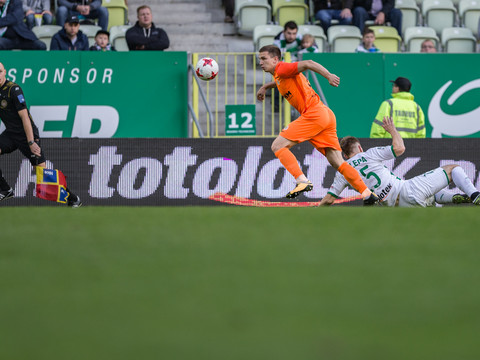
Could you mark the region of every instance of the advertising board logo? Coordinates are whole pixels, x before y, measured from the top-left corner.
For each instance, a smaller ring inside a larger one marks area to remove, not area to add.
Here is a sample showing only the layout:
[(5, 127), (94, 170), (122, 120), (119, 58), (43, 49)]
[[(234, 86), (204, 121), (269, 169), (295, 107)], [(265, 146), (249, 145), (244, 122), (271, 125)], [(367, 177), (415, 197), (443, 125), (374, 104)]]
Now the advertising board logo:
[[(433, 129), (432, 132), (432, 138), (440, 138), (444, 135), (451, 136), (467, 136), (480, 131), (480, 100), (477, 108), (471, 111), (461, 114), (457, 114), (453, 115), (445, 113), (442, 109), (440, 103), (443, 95), (451, 84), (453, 82), (450, 80), (441, 87), (432, 98), (428, 110), (428, 117)], [(475, 89), (480, 88), (480, 79), (471, 81), (457, 89), (447, 100), (447, 104), (451, 106), (456, 102), (456, 100), (469, 91)]]

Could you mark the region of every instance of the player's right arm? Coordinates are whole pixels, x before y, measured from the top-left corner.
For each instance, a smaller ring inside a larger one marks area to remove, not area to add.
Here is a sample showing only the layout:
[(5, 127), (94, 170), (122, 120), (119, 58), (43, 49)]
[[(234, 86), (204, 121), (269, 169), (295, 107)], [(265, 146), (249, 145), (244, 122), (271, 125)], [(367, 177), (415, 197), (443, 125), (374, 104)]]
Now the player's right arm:
[(320, 206), (327, 206), (333, 204), (334, 202), (339, 196), (346, 187), (347, 187), (348, 183), (341, 173), (337, 172), (335, 175), (334, 180), (329, 190), (326, 195), (321, 201), (319, 205)]
[(260, 87), (260, 88), (257, 92), (257, 98), (259, 101), (263, 101), (265, 98), (266, 91), (269, 89), (276, 87), (276, 86), (275, 82), (271, 81), (273, 82), (266, 83)]
[(340, 83), (340, 78), (336, 75), (331, 73), (324, 67), (320, 64), (312, 60), (303, 60), (305, 61), (300, 61), (296, 64), (298, 64), (298, 73), (302, 72), (306, 70), (311, 70), (319, 74), (328, 80), (329, 84), (335, 87), (338, 87)]
[(335, 197), (328, 193), (327, 194), (321, 201), (319, 205), (320, 206), (328, 206), (333, 204), (336, 199)]
[(392, 118), (388, 116), (384, 116), (382, 126), (385, 130), (387, 132), (392, 135), (392, 147), (395, 154), (395, 156), (399, 156), (403, 154), (405, 151), (405, 147), (403, 139), (399, 133), (398, 132), (393, 122)]

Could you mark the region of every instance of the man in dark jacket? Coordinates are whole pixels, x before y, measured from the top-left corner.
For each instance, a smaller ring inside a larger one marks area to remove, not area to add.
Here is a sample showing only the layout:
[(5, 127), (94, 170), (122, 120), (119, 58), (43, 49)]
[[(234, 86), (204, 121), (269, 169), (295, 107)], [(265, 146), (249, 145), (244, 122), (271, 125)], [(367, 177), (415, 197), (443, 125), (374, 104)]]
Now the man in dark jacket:
[(84, 18), (87, 19), (98, 19), (98, 24), (102, 29), (106, 31), (108, 27), (108, 23), (109, 15), (107, 7), (102, 7), (102, 0), (85, 0), (81, 1), (57, 0), (58, 7), (56, 15), (57, 24), (63, 24), (69, 16), (76, 16), (80, 19)]
[(24, 22), (24, 15), (21, 0), (0, 0), (0, 50), (20, 49), (31, 50), (46, 50), (46, 45), (36, 37), (34, 33), (30, 30)]
[(321, 25), (327, 35), (327, 30), (331, 24), (331, 20), (334, 19), (339, 21), (339, 25), (351, 25), (352, 21), (352, 14), (351, 10), (353, 6), (353, 0), (315, 0), (314, 3), (315, 18), (321, 22)]
[(151, 10), (149, 6), (144, 5), (137, 8), (137, 16), (138, 20), (135, 25), (126, 31), (126, 40), (130, 51), (131, 50), (163, 50), (169, 47), (169, 40), (168, 36), (164, 30), (156, 27), (152, 21), (153, 19)]
[(359, 28), (363, 34), (366, 19), (367, 20), (375, 20), (375, 25), (385, 25), (386, 22), (390, 22), (401, 37), (402, 14), (399, 9), (394, 8), (394, 0), (354, 0), (353, 19), (353, 24)]
[(51, 41), (50, 50), (74, 50), (72, 51), (80, 50), (89, 50), (89, 44), (87, 36), (83, 32), (79, 30), (80, 25), (79, 20), (77, 16), (71, 16), (65, 21), (64, 28), (59, 31), (53, 36)]

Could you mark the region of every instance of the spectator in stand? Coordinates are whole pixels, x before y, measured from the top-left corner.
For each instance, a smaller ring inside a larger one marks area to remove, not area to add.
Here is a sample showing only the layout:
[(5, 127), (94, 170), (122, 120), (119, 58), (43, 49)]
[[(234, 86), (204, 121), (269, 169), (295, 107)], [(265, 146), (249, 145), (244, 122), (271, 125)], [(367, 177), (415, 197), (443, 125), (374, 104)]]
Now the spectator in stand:
[(98, 24), (103, 30), (107, 30), (108, 26), (108, 20), (109, 16), (108, 9), (102, 6), (102, 0), (83, 0), (79, 1), (57, 0), (58, 7), (56, 15), (57, 24), (64, 24), (67, 18), (74, 15), (78, 17), (82, 22), (84, 18), (92, 20), (98, 19)]
[(302, 54), (302, 55), (306, 53), (316, 53), (320, 52), (315, 42), (315, 38), (313, 35), (309, 34), (304, 34), (301, 43), (301, 48), (298, 53), (299, 55)]
[(48, 25), (52, 24), (53, 20), (53, 16), (50, 10), (50, 0), (23, 0), (23, 10), (25, 14), (25, 20), (27, 25), (29, 29), (32, 29), (35, 25), (39, 26), (43, 23), (43, 24)]
[(423, 41), (421, 45), (421, 53), (436, 53), (437, 51), (435, 44), (432, 40), (428, 39), (427, 39)]
[(127, 30), (126, 35), (126, 39), (129, 50), (166, 50), (169, 46), (169, 39), (167, 33), (161, 28), (157, 28), (153, 22), (153, 18), (151, 8), (147, 5), (143, 5), (137, 8), (137, 16), (138, 20), (134, 26)]
[(392, 136), (383, 126), (383, 118), (390, 117), (402, 138), (426, 138), (425, 119), (424, 114), (420, 106), (414, 100), (414, 96), (410, 93), (411, 83), (406, 77), (399, 77), (392, 82), (392, 98), (383, 102), (382, 103), (372, 124), (370, 138), (391, 138)]
[(0, 0), (0, 50), (22, 49), (27, 50), (46, 50), (46, 45), (36, 37), (34, 33), (28, 28), (24, 21), (24, 14), (21, 0)]
[(110, 44), (109, 39), (110, 34), (108, 31), (102, 30), (98, 30), (95, 37), (95, 44), (90, 47), (91, 52), (92, 51), (116, 51), (116, 49)]
[(53, 36), (51, 41), (50, 50), (67, 50), (78, 51), (89, 50), (89, 45), (87, 36), (80, 30), (79, 31), (80, 25), (78, 16), (71, 16), (65, 21), (64, 28), (59, 31)]
[(314, 0), (314, 8), (315, 18), (321, 22), (320, 24), (326, 33), (331, 24), (332, 19), (339, 21), (339, 25), (351, 25), (353, 16), (351, 11), (353, 4), (353, 0)]
[(373, 30), (368, 27), (364, 29), (362, 43), (357, 47), (356, 52), (369, 53), (377, 52), (381, 51), (379, 49), (375, 47), (374, 43), (375, 39), (375, 34)]
[(389, 21), (401, 37), (402, 14), (400, 10), (394, 7), (394, 0), (354, 0), (353, 15), (353, 24), (359, 28), (362, 34), (365, 26), (365, 21), (370, 20), (374, 20), (375, 25), (385, 25)]
[(277, 46), (281, 50), (282, 58), (287, 51), (291, 54), (291, 60), (296, 62), (299, 49), (301, 45), (302, 35), (298, 33), (298, 28), (297, 24), (293, 21), (288, 21), (284, 26), (284, 30), (277, 35), (274, 39), (273, 45)]

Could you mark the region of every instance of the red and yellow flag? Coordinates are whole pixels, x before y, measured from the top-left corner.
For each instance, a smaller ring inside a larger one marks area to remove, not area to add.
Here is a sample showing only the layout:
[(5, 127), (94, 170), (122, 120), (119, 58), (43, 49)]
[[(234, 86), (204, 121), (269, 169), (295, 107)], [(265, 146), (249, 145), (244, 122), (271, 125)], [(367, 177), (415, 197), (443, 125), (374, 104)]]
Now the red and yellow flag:
[(67, 186), (66, 181), (64, 174), (60, 171), (55, 169), (48, 169), (37, 166), (36, 169), (36, 197), (43, 199), (62, 203), (66, 203), (69, 195), (66, 189)]

